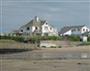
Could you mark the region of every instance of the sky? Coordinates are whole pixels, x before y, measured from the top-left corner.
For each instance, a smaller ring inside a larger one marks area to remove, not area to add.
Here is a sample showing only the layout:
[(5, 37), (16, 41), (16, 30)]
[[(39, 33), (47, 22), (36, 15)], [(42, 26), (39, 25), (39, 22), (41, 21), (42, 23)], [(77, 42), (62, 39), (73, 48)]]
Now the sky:
[(0, 22), (1, 20), (0, 25), (0, 29), (1, 31), (6, 33), (7, 32), (13, 32), (11, 31), (16, 30), (21, 26), (28, 23), (28, 22), (34, 18), (34, 16), (37, 16), (44, 20), (47, 20), (49, 24), (53, 25), (54, 26), (59, 30), (64, 26), (68, 26), (71, 25), (69, 26), (78, 25), (85, 25), (89, 27), (90, 29), (90, 0), (0, 0)]

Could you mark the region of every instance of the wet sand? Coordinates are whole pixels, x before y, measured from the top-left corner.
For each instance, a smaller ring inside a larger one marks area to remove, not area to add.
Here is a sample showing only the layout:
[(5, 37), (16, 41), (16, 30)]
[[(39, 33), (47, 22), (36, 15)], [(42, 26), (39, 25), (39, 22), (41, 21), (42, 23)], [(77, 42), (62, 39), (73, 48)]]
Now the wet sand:
[(90, 71), (90, 46), (79, 46), (81, 47), (68, 48), (70, 47), (66, 48), (42, 48), (38, 50), (29, 51), (17, 53), (4, 54), (0, 54), (0, 71)]
[(32, 59), (36, 60), (39, 59), (37, 60), (41, 59), (39, 60), (48, 59), (46, 60), (51, 59), (49, 60), (54, 59), (90, 59), (90, 46), (84, 46), (86, 47), (82, 46), (84, 47), (76, 47), (70, 48), (72, 47), (64, 48), (42, 48), (37, 50), (29, 51), (16, 52), (12, 53), (0, 54), (0, 59), (22, 59), (31, 60), (29, 59), (33, 60)]

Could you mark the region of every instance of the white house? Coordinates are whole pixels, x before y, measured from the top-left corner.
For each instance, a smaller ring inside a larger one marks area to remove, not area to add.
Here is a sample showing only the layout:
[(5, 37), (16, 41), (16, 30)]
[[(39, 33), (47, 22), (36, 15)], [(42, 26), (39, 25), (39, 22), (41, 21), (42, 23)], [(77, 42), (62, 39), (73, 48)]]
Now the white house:
[(82, 26), (66, 26), (64, 27), (60, 30), (59, 35), (63, 36), (68, 35), (80, 35), (86, 32), (89, 32), (90, 30), (89, 28), (84, 25), (80, 25)]
[(81, 38), (83, 42), (87, 42), (88, 41), (88, 37), (90, 37), (90, 31), (88, 32), (83, 33), (80, 37)]
[(52, 26), (50, 24), (49, 25), (47, 21), (39, 19), (36, 15), (34, 19), (33, 19), (28, 23), (24, 25), (19, 28), (18, 33), (22, 35), (38, 35), (45, 36), (43, 35), (52, 36), (58, 36), (58, 34), (57, 29), (56, 29)]

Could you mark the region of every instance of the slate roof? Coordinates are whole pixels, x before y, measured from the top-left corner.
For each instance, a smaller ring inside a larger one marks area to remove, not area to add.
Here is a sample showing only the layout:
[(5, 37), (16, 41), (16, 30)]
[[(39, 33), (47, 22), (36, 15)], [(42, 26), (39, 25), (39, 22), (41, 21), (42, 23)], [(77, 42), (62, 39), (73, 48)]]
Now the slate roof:
[(62, 28), (61, 29), (59, 32), (59, 34), (63, 34), (68, 31), (71, 30), (76, 29), (80, 29), (86, 25), (82, 25), (80, 26), (66, 26)]
[(31, 26), (36, 26), (40, 27), (47, 21), (39, 19), (37, 22), (35, 19), (32, 19), (31, 21), (24, 25), (19, 28), (21, 28)]

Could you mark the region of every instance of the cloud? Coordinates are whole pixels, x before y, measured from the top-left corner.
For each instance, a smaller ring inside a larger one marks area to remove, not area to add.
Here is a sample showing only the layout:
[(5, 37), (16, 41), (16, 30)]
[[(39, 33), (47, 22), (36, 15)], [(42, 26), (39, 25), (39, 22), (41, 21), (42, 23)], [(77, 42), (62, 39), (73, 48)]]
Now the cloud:
[[(41, 2), (46, 1), (90, 1), (88, 0), (37, 0), (39, 1), (43, 1)], [(38, 1), (36, 0), (2, 0), (5, 1)]]
[[(89, 18), (90, 14), (89, 13), (89, 3), (87, 2), (83, 3), (85, 2), (74, 2), (76, 3), (72, 2), (54, 2), (56, 3), (52, 2), (44, 2), (46, 3), (42, 2), (43, 3), (39, 2), (9, 2), (4, 0), (3, 5), (3, 28), (5, 32), (10, 31), (17, 28), (17, 27), (27, 23), (28, 22), (35, 16), (37, 15), (38, 16), (43, 19), (48, 20), (49, 23), (54, 25), (59, 28), (67, 24), (68, 25), (85, 24), (90, 26), (89, 23), (90, 25), (89, 20), (90, 22)], [(11, 29), (12, 25), (14, 25), (13, 29), (12, 27)], [(54, 0), (56, 1), (58, 0)]]

